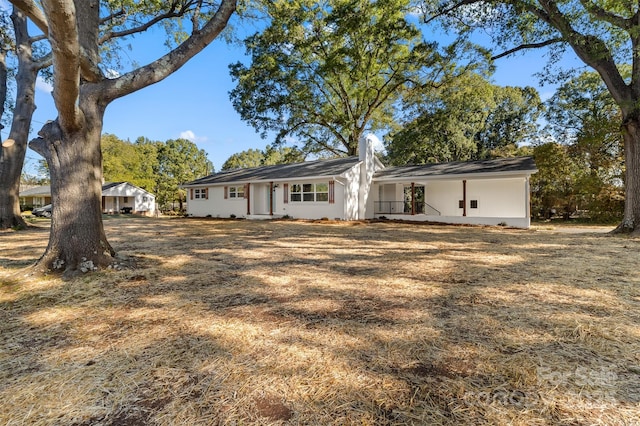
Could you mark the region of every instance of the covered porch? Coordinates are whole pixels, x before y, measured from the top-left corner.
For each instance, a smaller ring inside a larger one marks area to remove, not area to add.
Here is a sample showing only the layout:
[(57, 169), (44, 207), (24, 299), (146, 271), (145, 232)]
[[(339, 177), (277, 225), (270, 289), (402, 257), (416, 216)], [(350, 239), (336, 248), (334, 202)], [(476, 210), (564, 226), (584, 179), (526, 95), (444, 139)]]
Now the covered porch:
[(464, 179), (437, 178), (411, 181), (398, 179), (388, 180), (381, 179), (374, 183), (374, 218), (386, 217), (390, 219), (437, 222), (456, 224), (502, 225), (524, 228), (528, 228), (530, 224), (529, 211), (529, 188), (528, 177), (512, 177), (498, 178), (494, 177), (479, 177)]
[(442, 212), (429, 203), (427, 199), (427, 184), (424, 182), (397, 182), (395, 183), (381, 183), (377, 184), (377, 199), (374, 200), (374, 215), (378, 216), (385, 215), (409, 215), (413, 216), (418, 215), (441, 216)]

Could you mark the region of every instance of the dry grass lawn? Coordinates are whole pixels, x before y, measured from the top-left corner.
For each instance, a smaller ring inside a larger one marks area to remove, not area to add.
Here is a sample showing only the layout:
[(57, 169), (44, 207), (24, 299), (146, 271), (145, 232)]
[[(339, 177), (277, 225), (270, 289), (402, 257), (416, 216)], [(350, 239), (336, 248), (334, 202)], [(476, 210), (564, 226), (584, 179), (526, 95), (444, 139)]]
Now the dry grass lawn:
[(262, 222), (185, 219), (105, 219), (106, 232), (115, 249), (137, 261), (137, 269), (103, 271), (68, 281), (28, 278), (21, 269), (35, 261), (47, 245), (48, 229), (45, 225), (24, 231), (0, 233), (0, 425), (199, 425), (272, 424), (375, 425), (437, 424), (582, 425), (640, 425), (640, 240), (593, 233), (560, 233), (549, 227), (526, 231), (496, 228), (432, 226), (396, 223)]

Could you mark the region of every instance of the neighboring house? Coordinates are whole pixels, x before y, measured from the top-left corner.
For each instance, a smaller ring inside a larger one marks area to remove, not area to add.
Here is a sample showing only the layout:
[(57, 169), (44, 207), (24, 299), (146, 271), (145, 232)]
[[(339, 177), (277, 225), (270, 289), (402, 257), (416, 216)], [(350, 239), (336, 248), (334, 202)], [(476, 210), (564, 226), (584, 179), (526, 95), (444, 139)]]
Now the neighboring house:
[(122, 212), (128, 212), (145, 215), (153, 215), (155, 212), (155, 196), (141, 188), (127, 182), (116, 182), (112, 183), (105, 183), (102, 187), (102, 208), (103, 212), (108, 214)]
[[(102, 212), (110, 214), (114, 213), (127, 212), (146, 215), (153, 215), (155, 212), (155, 196), (152, 194), (134, 185), (127, 182), (116, 182), (112, 183), (105, 183), (102, 187)], [(51, 191), (50, 186), (42, 186), (19, 192), (21, 206), (28, 206), (39, 207), (51, 203)]]
[(21, 188), (19, 195), (20, 204), (21, 208), (35, 208), (44, 206), (51, 203), (51, 195), (50, 186), (32, 186), (28, 188)]
[(529, 177), (537, 171), (532, 157), (521, 157), (469, 162), (461, 162), (385, 168), (374, 155), (373, 146), (376, 137), (371, 135), (361, 141), (359, 156), (336, 159), (226, 171), (208, 176), (183, 185), (188, 192), (187, 213), (192, 216), (266, 218), (287, 216), (295, 218), (352, 220), (382, 218), (463, 224), (504, 225), (525, 228), (530, 226), (530, 200)]

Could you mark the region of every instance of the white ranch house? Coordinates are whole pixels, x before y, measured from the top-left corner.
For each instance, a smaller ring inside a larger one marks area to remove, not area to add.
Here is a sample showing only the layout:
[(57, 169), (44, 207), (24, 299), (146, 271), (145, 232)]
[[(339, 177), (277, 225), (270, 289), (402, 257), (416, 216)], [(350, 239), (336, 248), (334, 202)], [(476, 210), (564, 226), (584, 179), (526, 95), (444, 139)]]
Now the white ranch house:
[(187, 215), (199, 217), (233, 217), (255, 219), (289, 216), (293, 218), (353, 220), (382, 218), (462, 224), (496, 225), (501, 224), (528, 229), (530, 225), (530, 201), (529, 178), (537, 170), (531, 156), (470, 162), (461, 162), (387, 168), (375, 157), (373, 149), (374, 136), (369, 136), (360, 143), (360, 156), (219, 172), (183, 185), (188, 192)]

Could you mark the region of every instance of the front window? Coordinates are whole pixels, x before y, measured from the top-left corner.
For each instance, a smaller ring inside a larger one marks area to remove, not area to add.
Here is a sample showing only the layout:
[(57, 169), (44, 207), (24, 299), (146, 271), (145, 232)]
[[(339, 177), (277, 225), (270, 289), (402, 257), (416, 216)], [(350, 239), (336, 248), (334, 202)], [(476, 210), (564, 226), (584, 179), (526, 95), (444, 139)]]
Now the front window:
[(230, 186), (229, 189), (229, 198), (244, 198), (244, 186)]
[(329, 202), (329, 187), (328, 183), (307, 183), (305, 184), (295, 184), (291, 185), (290, 200), (293, 202)]
[(196, 188), (194, 192), (194, 198), (197, 199), (205, 199), (206, 197), (206, 188)]

